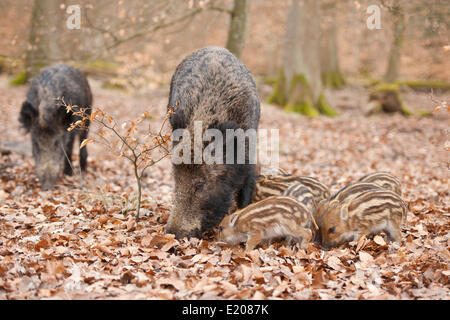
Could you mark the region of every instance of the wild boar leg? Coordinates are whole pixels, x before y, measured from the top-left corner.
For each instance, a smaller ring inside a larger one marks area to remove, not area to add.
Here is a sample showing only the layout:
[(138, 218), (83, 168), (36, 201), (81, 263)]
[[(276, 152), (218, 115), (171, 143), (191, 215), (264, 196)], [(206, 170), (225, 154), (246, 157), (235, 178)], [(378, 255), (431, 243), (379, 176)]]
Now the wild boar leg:
[(253, 192), (255, 187), (256, 181), (255, 174), (254, 170), (251, 170), (242, 188), (238, 193), (238, 206), (239, 208), (243, 208), (249, 205), (252, 201)]
[(75, 135), (72, 131), (69, 134), (68, 140), (65, 145), (64, 148), (65, 153), (64, 166), (64, 174), (71, 176), (73, 174), (72, 163), (72, 154), (74, 141)]
[[(82, 171), (85, 171), (87, 166), (87, 158), (88, 156), (87, 145), (80, 150), (80, 167)], [(80, 145), (87, 137), (88, 133), (88, 129), (87, 129), (80, 131), (79, 140), (80, 138)]]

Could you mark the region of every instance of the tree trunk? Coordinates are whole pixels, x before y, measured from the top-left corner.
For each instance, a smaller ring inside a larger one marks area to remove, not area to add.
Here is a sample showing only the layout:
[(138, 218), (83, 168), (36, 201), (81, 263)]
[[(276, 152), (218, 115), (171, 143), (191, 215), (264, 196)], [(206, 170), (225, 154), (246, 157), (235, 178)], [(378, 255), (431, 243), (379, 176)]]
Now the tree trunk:
[(394, 83), (384, 84), (382, 83), (372, 89), (369, 98), (368, 110), (366, 114), (369, 115), (374, 114), (379, 112), (392, 113), (398, 112), (404, 115), (412, 115), (412, 113), (409, 109), (404, 106), (402, 98), (400, 92), (400, 88), (398, 84)]
[(29, 37), (29, 49), (27, 50), (25, 62), (26, 72), (28, 76), (33, 76), (39, 73), (40, 69), (45, 66), (61, 59), (61, 51), (58, 42), (58, 32), (63, 26), (59, 25), (61, 14), (60, 4), (61, 6), (63, 0), (47, 0), (43, 1), (39, 0), (34, 0)]
[(404, 40), (405, 25), (405, 21), (404, 14), (399, 4), (399, 0), (395, 0), (393, 6), (389, 9), (393, 17), (393, 41), (390, 52), (388, 66), (384, 78), (384, 82), (394, 82), (398, 77), (400, 65), (401, 53), (402, 48)]
[(288, 9), (284, 50), (283, 66), (278, 80), (274, 88), (274, 92), (269, 99), (269, 102), (279, 104), (283, 106), (288, 110), (298, 112), (312, 117), (322, 113), (330, 115), (334, 115), (335, 113), (326, 102), (322, 92), (322, 88), (320, 62), (320, 14), (319, 2), (315, 0), (293, 0)]
[(334, 2), (327, 5), (327, 9), (331, 15), (322, 31), (321, 38), (321, 47), (320, 51), (321, 65), (322, 70), (321, 71), (322, 82), (324, 86), (334, 88), (339, 88), (345, 85), (345, 80), (340, 68), (339, 64), (337, 40), (337, 26), (335, 13), (336, 7)]
[(294, 76), (303, 74), (310, 85), (313, 100), (317, 100), (322, 89), (320, 77), (320, 65), (317, 54), (319, 51), (319, 35), (320, 31), (319, 2), (312, 0), (293, 0), (289, 9), (286, 32), (283, 69), (284, 70), (287, 83), (290, 84), (294, 78)]
[(245, 44), (245, 38), (248, 15), (250, 0), (234, 0), (234, 7), (231, 13), (231, 19), (226, 48), (231, 52), (237, 57), (240, 58), (243, 49)]

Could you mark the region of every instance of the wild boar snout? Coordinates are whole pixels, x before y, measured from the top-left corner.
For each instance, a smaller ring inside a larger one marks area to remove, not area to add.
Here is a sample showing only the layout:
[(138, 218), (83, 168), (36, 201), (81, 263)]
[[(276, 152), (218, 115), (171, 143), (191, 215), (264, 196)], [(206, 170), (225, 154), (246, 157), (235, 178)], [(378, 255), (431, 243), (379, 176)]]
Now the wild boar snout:
[(55, 185), (61, 173), (64, 161), (64, 152), (63, 148), (64, 142), (64, 136), (43, 132), (43, 130), (35, 130), (32, 134), (32, 142), (33, 154), (36, 166), (36, 173), (43, 190), (49, 190)]
[(188, 238), (193, 237), (200, 238), (202, 234), (199, 223), (195, 223), (192, 219), (186, 219), (185, 215), (177, 213), (173, 211), (170, 216), (167, 222), (166, 227), (166, 233), (174, 234), (177, 239), (180, 239), (186, 237)]

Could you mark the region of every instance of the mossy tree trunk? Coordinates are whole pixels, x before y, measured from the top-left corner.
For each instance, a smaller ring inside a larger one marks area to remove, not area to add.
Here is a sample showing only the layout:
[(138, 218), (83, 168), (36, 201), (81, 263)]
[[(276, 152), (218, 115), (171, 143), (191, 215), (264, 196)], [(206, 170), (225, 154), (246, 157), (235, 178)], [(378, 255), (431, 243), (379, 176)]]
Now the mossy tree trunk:
[(39, 0), (34, 0), (30, 27), (29, 40), (29, 48), (26, 53), (25, 65), (27, 77), (36, 75), (42, 67), (57, 61), (61, 58), (61, 52), (58, 41), (58, 33), (62, 27), (60, 24), (61, 20), (61, 11), (60, 7), (63, 2), (62, 0), (47, 0), (43, 1)]
[(270, 95), (268, 99), (268, 103), (275, 104), (282, 106), (285, 106), (287, 102), (286, 85), (286, 80), (283, 69), (281, 69), (279, 73), (278, 77), (275, 82), (274, 85), (272, 94)]
[(293, 0), (288, 8), (287, 20), (284, 47), (283, 65), (276, 83), (274, 87), (274, 93), (269, 97), (269, 102), (278, 104), (289, 110), (301, 113), (312, 117), (322, 113), (329, 115), (335, 115), (334, 110), (327, 104), (323, 95), (320, 66), (320, 57), (319, 53), (320, 49), (320, 5), (318, 1), (314, 0)]
[(400, 88), (398, 84), (394, 83), (381, 83), (371, 90), (369, 98), (369, 110), (367, 111), (367, 115), (383, 112), (388, 113), (394, 113), (398, 112), (404, 115), (412, 115), (412, 112), (406, 108), (403, 102), (400, 92)]
[(390, 51), (388, 64), (386, 72), (384, 76), (384, 81), (389, 83), (397, 80), (399, 73), (400, 66), (401, 52), (404, 40), (405, 26), (405, 19), (403, 11), (400, 5), (399, 0), (395, 0), (389, 10), (391, 12), (393, 19), (393, 40)]
[(320, 42), (320, 50), (321, 72), (322, 82), (324, 86), (334, 88), (339, 88), (345, 85), (345, 79), (340, 69), (338, 54), (337, 35), (336, 10), (336, 2), (323, 2), (321, 9), (329, 13), (327, 17), (322, 20), (324, 26), (322, 30)]
[(309, 83), (304, 74), (296, 74), (291, 81), (290, 91), (289, 91), (287, 103), (285, 108), (289, 111), (293, 111), (299, 113), (304, 114), (311, 117), (318, 116), (319, 112), (315, 105), (315, 99), (313, 95), (313, 91)]
[(239, 58), (240, 57), (245, 44), (245, 37), (248, 17), (248, 13), (250, 4), (250, 0), (234, 0), (234, 5), (233, 9), (231, 13), (231, 19), (226, 48), (236, 56)]

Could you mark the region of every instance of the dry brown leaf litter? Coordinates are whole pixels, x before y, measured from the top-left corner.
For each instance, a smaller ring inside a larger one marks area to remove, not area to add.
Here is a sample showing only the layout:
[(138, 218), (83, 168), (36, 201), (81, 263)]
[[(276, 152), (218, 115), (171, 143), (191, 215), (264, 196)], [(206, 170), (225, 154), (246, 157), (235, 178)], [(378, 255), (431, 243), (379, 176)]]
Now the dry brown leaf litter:
[[(122, 210), (133, 201), (134, 190), (131, 170), (124, 163), (109, 155), (99, 146), (89, 144), (89, 169), (83, 180), (78, 176), (64, 179), (54, 191), (41, 192), (35, 179), (33, 160), (19, 153), (3, 154), (0, 159), (0, 299), (76, 299), (80, 298), (185, 299), (449, 299), (450, 253), (449, 221), (450, 216), (448, 154), (445, 150), (449, 118), (443, 115), (432, 118), (405, 118), (401, 116), (380, 116), (366, 118), (354, 112), (346, 113), (336, 119), (321, 118), (307, 119), (264, 105), (260, 128), (280, 128), (280, 166), (293, 173), (317, 177), (333, 191), (371, 171), (386, 170), (399, 177), (403, 185), (404, 200), (411, 202), (407, 222), (402, 229), (403, 241), (401, 245), (388, 245), (382, 235), (325, 252), (317, 245), (310, 245), (306, 251), (275, 244), (245, 253), (243, 246), (230, 247), (215, 241), (212, 236), (205, 239), (177, 240), (171, 235), (164, 234), (164, 226), (171, 208), (173, 180), (168, 159), (151, 168), (144, 180), (144, 199), (142, 219), (137, 225), (131, 216), (122, 214)], [(167, 103), (165, 90), (157, 90), (147, 97), (132, 97), (94, 88), (95, 104), (112, 113), (116, 119), (128, 120), (129, 116), (148, 111), (156, 117), (149, 123), (157, 128)], [(19, 151), (27, 152), (26, 145), (29, 139), (19, 128), (17, 116), (26, 88), (8, 88), (2, 84), (0, 123), (1, 142), (14, 142)]]

